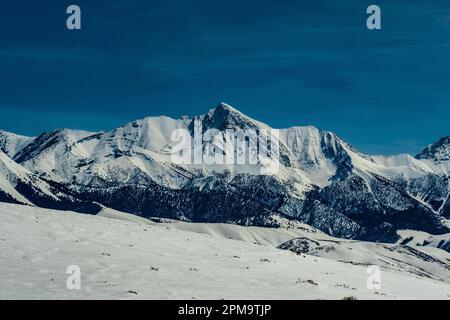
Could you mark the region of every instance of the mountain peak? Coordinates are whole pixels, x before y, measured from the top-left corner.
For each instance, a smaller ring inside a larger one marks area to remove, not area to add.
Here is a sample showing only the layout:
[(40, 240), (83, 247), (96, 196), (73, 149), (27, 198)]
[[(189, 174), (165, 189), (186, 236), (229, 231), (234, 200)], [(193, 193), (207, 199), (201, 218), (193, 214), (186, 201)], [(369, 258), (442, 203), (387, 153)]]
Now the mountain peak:
[(243, 114), (241, 112), (230, 105), (224, 102), (220, 102), (220, 104), (216, 107), (219, 108), (232, 112)]
[(214, 117), (214, 115), (226, 116), (231, 114), (234, 115), (240, 115), (245, 116), (244, 114), (227, 103), (222, 102), (214, 108), (210, 109), (206, 115), (204, 116), (206, 117), (210, 117), (210, 118)]
[(420, 153), (416, 157), (416, 159), (433, 160), (438, 162), (442, 161), (446, 161), (450, 160), (450, 136), (447, 136), (440, 139), (436, 142), (428, 146)]
[(203, 122), (203, 126), (205, 130), (210, 129), (217, 129), (221, 131), (229, 128), (236, 129), (248, 129), (265, 128), (269, 128), (269, 126), (265, 124), (255, 120), (238, 110), (226, 103), (221, 102), (218, 106), (212, 109), (206, 114), (202, 116), (196, 117), (196, 119), (201, 119)]

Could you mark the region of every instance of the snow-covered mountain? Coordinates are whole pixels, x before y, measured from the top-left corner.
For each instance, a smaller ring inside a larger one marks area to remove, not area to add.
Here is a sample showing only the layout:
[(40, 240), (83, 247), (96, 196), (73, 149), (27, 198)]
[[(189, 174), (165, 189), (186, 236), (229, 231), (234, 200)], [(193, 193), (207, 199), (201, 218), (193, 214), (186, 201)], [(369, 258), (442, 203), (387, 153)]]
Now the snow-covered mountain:
[[(259, 133), (272, 127), (251, 118), (224, 103), (204, 114), (192, 118), (173, 119), (166, 117), (151, 117), (131, 122), (109, 132), (89, 132), (63, 129), (45, 133), (35, 138), (27, 138), (4, 132), (0, 132), (0, 149), (12, 159), (8, 159), (25, 170), (41, 183), (47, 183), (57, 187), (59, 192), (84, 202), (99, 203), (112, 208), (146, 217), (155, 216), (202, 222), (223, 222), (247, 225), (278, 226), (278, 216), (307, 223), (331, 235), (340, 237), (395, 242), (399, 237), (396, 231), (400, 229), (413, 229), (435, 234), (445, 233), (450, 231), (442, 219), (450, 217), (450, 182), (449, 178), (450, 162), (447, 152), (449, 148), (449, 138), (444, 138), (415, 157), (409, 155), (385, 156), (371, 156), (358, 152), (335, 134), (312, 127), (294, 127), (278, 130), (277, 140), (279, 155), (279, 170), (273, 175), (257, 174), (268, 165), (258, 156), (257, 163), (250, 165), (216, 164), (212, 165), (174, 163), (171, 156), (175, 146), (172, 135), (175, 130), (183, 129), (192, 134), (214, 129), (213, 134), (192, 149), (199, 148), (204, 152), (219, 152), (226, 158), (243, 150), (230, 151), (227, 138), (227, 130), (254, 130)], [(11, 195), (13, 186), (1, 187), (4, 192)], [(27, 199), (27, 195), (17, 191)]]

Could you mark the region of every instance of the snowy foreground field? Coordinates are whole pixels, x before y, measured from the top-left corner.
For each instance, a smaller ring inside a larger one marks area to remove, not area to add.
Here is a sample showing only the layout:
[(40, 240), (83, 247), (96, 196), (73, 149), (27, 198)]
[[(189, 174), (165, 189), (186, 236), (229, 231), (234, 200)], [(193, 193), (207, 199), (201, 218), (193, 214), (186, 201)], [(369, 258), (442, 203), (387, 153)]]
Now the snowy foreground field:
[[(450, 299), (450, 254), (437, 248), (366, 243), (332, 238), (306, 226), (284, 229), (249, 228), (230, 225), (196, 224), (169, 221), (158, 223), (106, 209), (98, 216), (93, 216), (0, 203), (0, 299), (299, 299), (340, 299), (351, 296), (360, 299)], [(81, 289), (67, 289), (67, 268), (72, 265), (80, 266), (81, 274)], [(370, 290), (367, 286), (369, 275), (366, 268), (374, 264), (381, 268), (380, 288)], [(307, 254), (278, 249), (277, 246), (294, 247), (298, 244), (307, 243)], [(298, 241), (287, 242), (296, 237)]]

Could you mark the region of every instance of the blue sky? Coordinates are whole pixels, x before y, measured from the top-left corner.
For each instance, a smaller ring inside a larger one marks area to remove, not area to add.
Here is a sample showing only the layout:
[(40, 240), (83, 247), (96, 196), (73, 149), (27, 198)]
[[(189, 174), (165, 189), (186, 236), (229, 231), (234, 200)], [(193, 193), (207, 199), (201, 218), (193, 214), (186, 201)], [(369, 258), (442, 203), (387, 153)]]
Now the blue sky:
[[(25, 135), (37, 135), (41, 132), (63, 127), (97, 131), (111, 129), (132, 120), (153, 115), (180, 116), (202, 114), (223, 100), (249, 115), (276, 127), (311, 125), (335, 132), (355, 147), (367, 153), (386, 154), (406, 152), (414, 154), (440, 137), (450, 135), (450, 3), (446, 1), (368, 1), (350, 0), (343, 1), (237, 0), (218, 1), (204, 0), (139, 0), (55, 1), (51, 0), (27, 2), (7, 0), (0, 2), (0, 128)], [(77, 3), (82, 9), (82, 31), (70, 31), (65, 28), (66, 6)], [(382, 31), (366, 30), (366, 7), (375, 3), (382, 8)]]

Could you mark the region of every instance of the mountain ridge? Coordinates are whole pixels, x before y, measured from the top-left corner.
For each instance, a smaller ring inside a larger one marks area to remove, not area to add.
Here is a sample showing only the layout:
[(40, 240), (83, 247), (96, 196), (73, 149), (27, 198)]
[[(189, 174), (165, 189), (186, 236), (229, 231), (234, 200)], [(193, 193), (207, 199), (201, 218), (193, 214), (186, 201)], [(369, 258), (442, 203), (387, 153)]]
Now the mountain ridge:
[(395, 230), (408, 228), (437, 234), (449, 231), (442, 219), (450, 218), (449, 185), (450, 162), (441, 156), (446, 147), (445, 137), (427, 149), (426, 156), (397, 155), (393, 156), (372, 156), (359, 152), (334, 133), (311, 126), (296, 126), (278, 130), (279, 154), (279, 170), (273, 175), (260, 175), (258, 170), (265, 167), (263, 161), (251, 166), (221, 165), (189, 165), (174, 163), (170, 156), (172, 133), (179, 128), (194, 134), (195, 122), (201, 121), (202, 133), (209, 129), (215, 130), (211, 139), (201, 142), (202, 151), (219, 150), (229, 157), (229, 151), (223, 143), (227, 130), (272, 130), (270, 126), (252, 119), (224, 102), (206, 113), (192, 118), (149, 117), (129, 122), (118, 128), (105, 132), (60, 129), (44, 133), (35, 138), (22, 137), (0, 131), (0, 149), (36, 178), (48, 182), (84, 203), (97, 203), (145, 217), (156, 216), (202, 222), (221, 222), (247, 225), (276, 226), (276, 216), (280, 215), (310, 224), (334, 236), (389, 241), (396, 241)]

